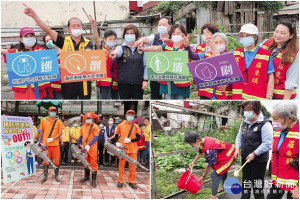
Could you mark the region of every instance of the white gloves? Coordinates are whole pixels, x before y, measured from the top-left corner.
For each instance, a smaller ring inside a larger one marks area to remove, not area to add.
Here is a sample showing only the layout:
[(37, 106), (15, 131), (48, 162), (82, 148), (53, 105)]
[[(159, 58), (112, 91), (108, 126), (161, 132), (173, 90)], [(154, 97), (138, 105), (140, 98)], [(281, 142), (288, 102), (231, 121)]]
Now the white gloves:
[(124, 138), (124, 143), (126, 144), (131, 142), (131, 139), (129, 138)]
[(116, 145), (118, 148), (122, 148), (123, 146), (121, 143), (117, 142)]
[(91, 146), (87, 145), (86, 144), (85, 149), (88, 153), (90, 149), (90, 147)]
[(55, 139), (51, 138), (47, 138), (47, 143), (49, 143), (53, 141)]

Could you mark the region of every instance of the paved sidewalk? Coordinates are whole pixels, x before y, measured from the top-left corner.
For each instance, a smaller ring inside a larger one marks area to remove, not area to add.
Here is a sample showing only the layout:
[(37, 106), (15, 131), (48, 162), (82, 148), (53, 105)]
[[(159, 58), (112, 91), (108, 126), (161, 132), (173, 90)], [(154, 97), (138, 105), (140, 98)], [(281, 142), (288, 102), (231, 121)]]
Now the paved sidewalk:
[[(150, 190), (149, 179), (149, 172), (136, 172), (136, 181), (138, 189), (133, 191), (126, 181), (122, 188), (118, 188), (116, 185), (118, 180), (118, 171), (106, 171), (98, 172), (97, 177), (97, 188), (92, 188), (89, 181), (82, 184), (80, 181), (84, 174), (84, 170), (70, 170), (60, 169), (59, 176), (61, 178), (61, 182), (56, 182), (54, 178), (54, 170), (50, 169), (47, 181), (44, 183), (40, 182), (43, 177), (43, 170), (38, 169), (36, 175), (28, 177), (12, 183), (3, 184), (3, 180), (1, 180), (1, 199), (93, 199), (91, 198), (100, 199), (119, 199), (123, 198), (128, 199), (149, 199)], [(125, 171), (125, 181), (128, 176), (128, 171)]]

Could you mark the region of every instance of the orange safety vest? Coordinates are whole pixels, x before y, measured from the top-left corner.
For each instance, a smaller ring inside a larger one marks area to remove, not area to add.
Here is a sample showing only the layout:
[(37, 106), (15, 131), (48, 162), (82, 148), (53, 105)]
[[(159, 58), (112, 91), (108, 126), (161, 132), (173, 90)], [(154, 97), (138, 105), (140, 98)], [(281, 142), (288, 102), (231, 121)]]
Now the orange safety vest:
[(244, 82), (240, 83), (236, 83), (232, 84), (232, 99), (265, 99), (267, 90), (268, 74), (267, 72), (270, 53), (269, 51), (263, 48), (259, 48), (255, 56), (248, 69), (246, 69), (244, 54), (244, 47), (240, 47), (234, 50), (234, 55), (237, 63), (243, 76)]
[(106, 59), (107, 76), (107, 78), (105, 79), (101, 79), (98, 81), (96, 81), (96, 85), (97, 87), (104, 86), (110, 86), (112, 82), (111, 70), (112, 62), (112, 60), (110, 56), (109, 58), (109, 53), (107, 49), (104, 46), (103, 49), (105, 51)]
[[(186, 87), (190, 86), (190, 82), (188, 81), (176, 81), (178, 82), (174, 82), (175, 87)], [(165, 51), (173, 51), (173, 43), (167, 43), (165, 47)], [(179, 51), (184, 51), (184, 44), (182, 44), (179, 48), (178, 52)], [(167, 85), (167, 81), (157, 81), (162, 84)]]
[[(292, 63), (293, 62), (298, 51), (292, 56), (287, 64), (282, 64), (281, 62), (281, 58), (285, 51), (285, 49), (283, 49), (273, 60), (273, 64), (275, 69), (274, 76), (275, 81), (274, 86), (274, 91), (273, 96), (276, 98), (283, 99), (285, 90), (286, 73), (289, 67)], [(264, 43), (262, 47), (268, 50), (269, 50), (269, 47), (273, 40), (273, 38), (270, 38)], [(296, 93), (296, 89), (294, 89), (292, 94), (291, 97), (291, 98), (295, 98), (297, 94)]]
[[(30, 85), (22, 85), (20, 86), (14, 86), (12, 87), (12, 91), (21, 92), (25, 93), (28, 89), (28, 86)], [(50, 86), (50, 82), (45, 82), (43, 83), (38, 83), (38, 86), (39, 90), (46, 89), (44, 88), (49, 88)], [(34, 51), (44, 50), (46, 49), (38, 45), (37, 45), (31, 50)], [(34, 84), (31, 84), (31, 87), (34, 88)], [(18, 51), (19, 50), (15, 49), (15, 52), (18, 53)]]
[(299, 120), (294, 127), (288, 132), (283, 142), (278, 151), (277, 150), (278, 143), (280, 138), (280, 132), (275, 131), (273, 137), (272, 158), (271, 162), (272, 170), (272, 184), (277, 185), (283, 190), (286, 190), (290, 191), (295, 189), (294, 188), (297, 184), (299, 180), (299, 171), (290, 165), (289, 163), (299, 156)]
[(235, 146), (231, 144), (225, 142), (215, 138), (209, 137), (205, 137), (205, 140), (204, 145), (202, 151), (204, 153), (207, 151), (205, 150), (214, 149), (224, 149), (218, 154), (217, 155), (217, 159), (216, 163), (212, 165), (212, 167), (216, 172), (218, 175), (222, 175), (229, 170), (231, 166), (234, 162), (235, 161), (234, 154), (235, 150)]
[(204, 42), (203, 44), (199, 44), (196, 49), (195, 52), (196, 53), (200, 53), (205, 52), (206, 45)]
[[(230, 99), (232, 95), (231, 87), (227, 86), (226, 90), (222, 93), (218, 88), (219, 87), (216, 87), (215, 94), (216, 98), (219, 99)], [(206, 88), (202, 88), (198, 90), (198, 96), (204, 96), (208, 98), (212, 98), (213, 96), (214, 89), (213, 87), (210, 87)], [(208, 58), (213, 57), (212, 52), (205, 52), (204, 57), (204, 58)], [(225, 52), (228, 52), (228, 50), (225, 50)]]

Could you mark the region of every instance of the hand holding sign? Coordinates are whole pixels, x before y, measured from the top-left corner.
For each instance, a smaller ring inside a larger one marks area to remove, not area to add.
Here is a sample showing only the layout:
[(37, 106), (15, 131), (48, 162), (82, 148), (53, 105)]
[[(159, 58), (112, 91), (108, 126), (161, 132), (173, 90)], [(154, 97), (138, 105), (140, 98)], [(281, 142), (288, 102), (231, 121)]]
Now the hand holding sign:
[(26, 5), (24, 2), (23, 4), (25, 7), (24, 13), (28, 16), (32, 17), (36, 16), (36, 14), (34, 10)]

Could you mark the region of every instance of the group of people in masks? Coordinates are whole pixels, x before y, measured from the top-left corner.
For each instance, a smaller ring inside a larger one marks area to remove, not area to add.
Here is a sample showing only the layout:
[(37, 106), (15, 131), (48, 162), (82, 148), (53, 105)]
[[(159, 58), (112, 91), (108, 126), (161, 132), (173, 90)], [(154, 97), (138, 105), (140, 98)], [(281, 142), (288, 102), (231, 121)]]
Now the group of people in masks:
[[(211, 23), (205, 24), (201, 27), (203, 44), (199, 44), (194, 51), (190, 46), (187, 31), (183, 26), (178, 24), (172, 25), (169, 18), (161, 18), (158, 23), (157, 34), (144, 37), (140, 37), (140, 32), (135, 25), (127, 25), (124, 29), (122, 36), (124, 42), (116, 47), (117, 34), (112, 30), (106, 30), (102, 39), (103, 46), (97, 32), (97, 23), (89, 16), (91, 25), (93, 29), (93, 38), (96, 45), (95, 49), (104, 49), (106, 53), (107, 78), (99, 80), (96, 84), (100, 89), (99, 98), (104, 99), (143, 99), (144, 90), (148, 88), (148, 77), (145, 53), (151, 51), (157, 52), (164, 51), (188, 51), (190, 61), (204, 59), (227, 53), (228, 38), (224, 33), (220, 33), (217, 26)], [(233, 53), (243, 77), (244, 82), (201, 89), (197, 92), (201, 99), (295, 99), (299, 80), (298, 65), (298, 43), (295, 25), (288, 21), (282, 21), (276, 27), (273, 37), (262, 42), (257, 27), (252, 24), (246, 24), (241, 27), (236, 39), (242, 46), (228, 51)], [(50, 28), (37, 16), (33, 9), (24, 4), (25, 8), (24, 13), (34, 19), (37, 24), (47, 35), (44, 41), (48, 48), (57, 48), (58, 58), (61, 51), (81, 51), (94, 49), (92, 42), (83, 36), (82, 23), (77, 17), (71, 18), (68, 22), (68, 31), (71, 35), (65, 37)], [(40, 98), (91, 99), (91, 81), (82, 81), (70, 83), (61, 83), (58, 81), (39, 84)], [(191, 81), (170, 81), (171, 91), (168, 91), (168, 81), (150, 81), (151, 99), (185, 99), (190, 97)], [(37, 44), (34, 31), (28, 27), (23, 27), (20, 32), (20, 46), (16, 49), (2, 49), (1, 54), (24, 51), (44, 50), (44, 48)], [(15, 99), (30, 99), (35, 98), (33, 85), (12, 87)]]
[[(241, 125), (235, 141), (235, 145), (223, 141), (212, 137), (204, 137), (195, 131), (190, 131), (185, 134), (184, 141), (195, 147), (199, 147), (199, 153), (188, 167), (192, 168), (197, 161), (204, 155), (207, 164), (199, 181), (204, 180), (210, 168), (213, 170), (211, 174), (212, 186), (211, 185), (212, 192), (209, 198), (214, 199), (218, 198), (216, 193), (224, 191), (224, 187), (219, 188), (219, 184), (227, 179), (229, 169), (238, 157), (241, 156), (242, 165), (246, 165), (242, 168), (241, 193), (241, 199), (250, 199), (252, 187), (253, 189), (253, 194), (256, 199), (261, 199), (265, 198), (264, 191), (268, 190), (267, 199), (280, 199), (286, 193), (288, 199), (294, 198), (299, 199), (299, 193), (298, 189), (299, 183), (299, 122), (297, 113), (298, 107), (295, 102), (287, 101), (280, 102), (274, 105), (272, 113), (272, 122), (262, 114), (262, 105), (260, 101), (244, 101), (242, 104), (244, 119)], [(270, 181), (265, 180), (265, 175), (267, 164), (270, 158), (271, 162), (270, 166), (271, 177)], [(269, 151), (273, 152), (269, 158)]]
[[(83, 115), (83, 123), (81, 127), (78, 126), (78, 121), (75, 122), (76, 126), (72, 127), (75, 131), (67, 127), (67, 121), (65, 120), (63, 125), (60, 119), (56, 119), (57, 111), (56, 107), (51, 106), (48, 110), (49, 116), (42, 120), (40, 124), (40, 130), (41, 130), (38, 142), (48, 149), (47, 157), (53, 160), (53, 162), (58, 168), (54, 170), (56, 182), (60, 182), (59, 174), (60, 158), (60, 143), (64, 143), (63, 136), (68, 135), (76, 141), (72, 140), (72, 144), (74, 144), (85, 151), (87, 155), (86, 159), (94, 172), (91, 173), (90, 169), (84, 166), (84, 176), (80, 181), (83, 183), (89, 180), (92, 173), (91, 187), (97, 188), (97, 183), (96, 179), (98, 170), (98, 163), (101, 167), (101, 155), (98, 159), (98, 151), (104, 151), (102, 141), (109, 142), (123, 149), (127, 155), (137, 161), (138, 147), (137, 142), (140, 141), (142, 132), (138, 124), (134, 123), (135, 114), (135, 110), (127, 110), (124, 120), (116, 126), (113, 126), (113, 119), (109, 118), (108, 128), (105, 127), (103, 121), (97, 122), (94, 113), (90, 112)], [(119, 176), (117, 184), (116, 182), (117, 187), (123, 187), (124, 183), (124, 177), (125, 171), (124, 171), (126, 160), (122, 158), (118, 163)], [(129, 165), (128, 184), (132, 189), (137, 189), (135, 178), (136, 166), (130, 162)], [(42, 182), (46, 182), (48, 177), (49, 164), (45, 161), (43, 162), (44, 168)], [(106, 133), (107, 130), (112, 133), (108, 137)], [(68, 155), (67, 151), (65, 155), (66, 156)]]

